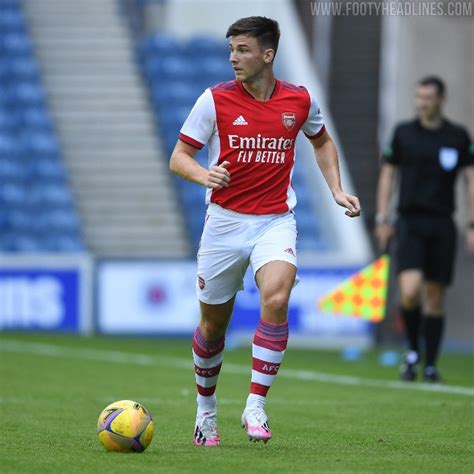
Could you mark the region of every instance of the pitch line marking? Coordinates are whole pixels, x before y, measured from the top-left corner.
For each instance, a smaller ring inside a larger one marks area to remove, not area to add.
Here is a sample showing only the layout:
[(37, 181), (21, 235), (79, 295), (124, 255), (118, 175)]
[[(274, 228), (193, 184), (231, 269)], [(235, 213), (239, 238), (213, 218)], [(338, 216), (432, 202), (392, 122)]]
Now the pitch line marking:
[[(43, 356), (78, 359), (122, 364), (126, 363), (135, 365), (171, 367), (180, 369), (193, 370), (192, 360), (174, 357), (156, 356), (118, 351), (110, 351), (97, 349), (79, 348), (71, 348), (42, 343), (33, 343), (11, 340), (2, 340), (0, 346), (0, 352), (28, 353)], [(474, 397), (474, 388), (451, 385), (439, 385), (422, 383), (410, 384), (406, 382), (372, 379), (362, 377), (332, 374), (306, 370), (290, 369), (281, 369), (278, 377), (302, 381), (310, 381), (349, 386), (358, 386), (390, 389), (453, 394)], [(225, 363), (225, 372), (237, 375), (250, 375), (250, 368), (239, 364)]]

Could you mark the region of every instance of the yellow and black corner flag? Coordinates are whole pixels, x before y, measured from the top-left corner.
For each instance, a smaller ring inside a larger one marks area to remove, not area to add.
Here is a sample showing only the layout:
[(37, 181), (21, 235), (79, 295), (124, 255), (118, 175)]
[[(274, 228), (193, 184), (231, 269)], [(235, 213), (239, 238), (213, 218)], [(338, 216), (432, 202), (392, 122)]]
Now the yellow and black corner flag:
[(388, 255), (384, 255), (360, 271), (343, 282), (330, 292), (322, 297), (318, 302), (318, 306), (321, 311), (338, 315), (350, 316), (374, 322), (379, 322), (383, 320), (385, 315), (386, 300), (388, 284), (390, 257)]

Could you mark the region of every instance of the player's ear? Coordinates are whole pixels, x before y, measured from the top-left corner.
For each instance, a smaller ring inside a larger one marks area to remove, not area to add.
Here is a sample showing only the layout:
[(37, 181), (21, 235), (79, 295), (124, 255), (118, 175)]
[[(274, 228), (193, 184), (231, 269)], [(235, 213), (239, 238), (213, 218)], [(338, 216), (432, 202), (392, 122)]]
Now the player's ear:
[(275, 52), (273, 49), (269, 48), (264, 51), (264, 61), (267, 65), (268, 64), (274, 61)]

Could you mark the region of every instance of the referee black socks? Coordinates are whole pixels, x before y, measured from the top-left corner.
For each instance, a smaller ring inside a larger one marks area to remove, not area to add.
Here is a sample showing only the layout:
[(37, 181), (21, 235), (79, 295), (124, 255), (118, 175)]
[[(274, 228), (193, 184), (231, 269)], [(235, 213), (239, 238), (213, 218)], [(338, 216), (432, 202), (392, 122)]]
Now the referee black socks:
[(405, 326), (406, 335), (408, 340), (409, 346), (409, 350), (415, 352), (419, 355), (419, 343), (421, 322), (422, 320), (420, 306), (412, 309), (406, 309), (401, 306), (401, 313)]
[(444, 316), (439, 316), (425, 315), (424, 322), (424, 330), (426, 354), (425, 367), (435, 367), (441, 344), (444, 328), (444, 324), (445, 320)]

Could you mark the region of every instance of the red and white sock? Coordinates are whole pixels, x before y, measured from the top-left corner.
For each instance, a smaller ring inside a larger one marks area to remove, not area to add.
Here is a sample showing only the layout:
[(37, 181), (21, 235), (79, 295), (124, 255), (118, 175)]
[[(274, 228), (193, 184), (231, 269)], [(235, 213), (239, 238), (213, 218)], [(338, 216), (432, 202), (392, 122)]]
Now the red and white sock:
[(288, 323), (278, 324), (269, 323), (260, 319), (254, 336), (252, 348), (252, 355), (253, 359), (251, 384), (249, 396), (247, 400), (247, 407), (254, 405), (264, 406), (267, 393), (277, 374), (283, 359), (288, 339)]
[(216, 410), (216, 400), (215, 393), (218, 376), (222, 365), (224, 350), (224, 338), (214, 341), (206, 341), (198, 327), (194, 333), (192, 349), (195, 372), (196, 384), (198, 393), (197, 398), (198, 409), (203, 411), (212, 412)]

